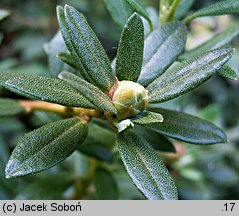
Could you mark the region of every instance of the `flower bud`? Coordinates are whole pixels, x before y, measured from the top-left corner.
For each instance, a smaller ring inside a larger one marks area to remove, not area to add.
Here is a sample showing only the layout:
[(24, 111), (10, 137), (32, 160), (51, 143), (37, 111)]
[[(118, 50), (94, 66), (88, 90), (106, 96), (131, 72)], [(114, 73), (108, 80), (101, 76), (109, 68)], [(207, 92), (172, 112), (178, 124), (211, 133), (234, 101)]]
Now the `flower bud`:
[(120, 120), (135, 116), (136, 115), (144, 111), (147, 105), (148, 101), (148, 96), (147, 91), (144, 87), (137, 83), (130, 81), (122, 81), (117, 84), (115, 92), (114, 92), (112, 100), (114, 105), (117, 110), (117, 118)]

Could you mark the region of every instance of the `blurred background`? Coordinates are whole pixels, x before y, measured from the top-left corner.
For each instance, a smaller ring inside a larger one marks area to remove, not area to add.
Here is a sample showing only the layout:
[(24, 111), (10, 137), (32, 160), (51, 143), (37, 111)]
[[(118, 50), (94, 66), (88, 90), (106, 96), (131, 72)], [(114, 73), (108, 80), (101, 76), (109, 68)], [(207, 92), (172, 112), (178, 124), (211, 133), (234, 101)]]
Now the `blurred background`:
[[(210, 146), (200, 146), (173, 141), (178, 153), (167, 153), (159, 152), (173, 176), (179, 191), (180, 199), (239, 199), (239, 81), (233, 81), (217, 76), (191, 92), (175, 100), (161, 104), (159, 106), (181, 111), (198, 116), (214, 123), (224, 129), (229, 139), (229, 143)], [(7, 180), (4, 176), (4, 169), (10, 154), (17, 142), (22, 135), (47, 123), (60, 119), (58, 115), (42, 112), (34, 112), (34, 114), (0, 118), (0, 199), (101, 199), (100, 192), (96, 193), (95, 186), (98, 182), (96, 177), (101, 175), (102, 170), (95, 174), (89, 179), (85, 178), (90, 166), (96, 162), (101, 163), (108, 169), (113, 176), (115, 183), (109, 182), (109, 192), (114, 191), (113, 197), (120, 199), (144, 199), (130, 180), (118, 157), (115, 145), (115, 136), (105, 129), (93, 125), (91, 128), (97, 135), (90, 137), (89, 141), (92, 145), (97, 142), (106, 145), (95, 153), (86, 148), (73, 154), (70, 158), (51, 169), (38, 174), (29, 175), (25, 177)], [(58, 24), (56, 18), (56, 6), (67, 4), (74, 6), (85, 15), (89, 23), (99, 38), (111, 60), (115, 57), (121, 30), (113, 21), (105, 5), (103, 0), (72, 0), (68, 1), (44, 0), (32, 1), (0, 0), (0, 9), (7, 10), (10, 14), (4, 18), (3, 11), (0, 11), (0, 71), (10, 71), (20, 73), (27, 73), (45, 76), (52, 76), (49, 57), (48, 59), (49, 49), (52, 45), (52, 39), (58, 30)], [(231, 16), (197, 18), (189, 24), (189, 34), (186, 49), (190, 49), (211, 38), (217, 33), (222, 31), (234, 23), (239, 25), (239, 17)], [(228, 64), (239, 74), (239, 38), (235, 38), (232, 45), (238, 50)], [(190, 10), (195, 10), (216, 1), (210, 0), (196, 0)], [(158, 9), (158, 0), (144, 0), (144, 5), (157, 13)], [(4, 98), (22, 98), (4, 89), (0, 88), (0, 96)], [(108, 136), (107, 140), (97, 140), (101, 133)]]

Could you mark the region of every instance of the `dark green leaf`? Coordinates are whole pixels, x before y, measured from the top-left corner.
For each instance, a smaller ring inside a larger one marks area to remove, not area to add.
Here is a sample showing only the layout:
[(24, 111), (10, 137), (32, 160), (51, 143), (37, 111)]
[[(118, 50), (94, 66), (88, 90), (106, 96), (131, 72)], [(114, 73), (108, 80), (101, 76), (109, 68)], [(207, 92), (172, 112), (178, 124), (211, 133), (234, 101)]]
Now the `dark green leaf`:
[[(65, 52), (61, 52), (57, 54), (56, 57), (63, 62), (75, 69), (79, 71), (79, 70), (81, 70), (78, 66), (77, 62), (72, 57), (71, 55)], [(80, 72), (78, 72), (78, 74), (76, 75), (81, 76)], [(61, 72), (63, 71), (65, 70), (61, 70)]]
[(4, 19), (5, 18), (10, 15), (10, 11), (4, 9), (0, 9), (0, 21)]
[(3, 73), (0, 78), (0, 84), (6, 88), (18, 94), (25, 96), (29, 98), (34, 99), (47, 100), (45, 101), (61, 104), (67, 106), (81, 107), (88, 108), (97, 108), (93, 104), (84, 97), (74, 88), (64, 81), (59, 79), (43, 77), (34, 75), (14, 75), (7, 73)]
[(229, 66), (227, 65), (225, 65), (218, 71), (219, 75), (220, 75), (228, 79), (235, 80), (237, 80), (238, 77), (236, 72)]
[(1, 98), (0, 101), (0, 117), (5, 116), (18, 114), (24, 112), (23, 106), (22, 108), (19, 103), (19, 102), (15, 101), (17, 100), (9, 99)]
[(15, 199), (20, 200), (24, 200), (28, 199), (33, 200), (39, 199), (37, 200), (62, 199), (64, 198), (63, 193), (73, 184), (77, 177), (73, 175), (68, 172), (66, 173), (67, 172), (64, 173), (55, 174), (51, 175), (47, 174), (38, 176), (37, 179), (32, 182), (30, 182), (26, 185), (27, 186), (22, 188), (20, 192)]
[(227, 14), (238, 15), (239, 13), (239, 1), (237, 0), (222, 0), (210, 5), (195, 12), (191, 15), (186, 18), (185, 18), (184, 22), (188, 22), (198, 17), (209, 16), (218, 16)]
[(185, 44), (186, 40), (187, 32), (186, 26), (182, 22), (176, 21), (164, 24), (159, 28), (150, 34), (145, 40), (144, 53), (142, 70), (139, 79), (139, 83), (145, 86), (147, 85), (161, 75), (166, 70), (168, 66), (174, 62), (177, 57), (184, 49)]
[(85, 139), (87, 135), (88, 129), (87, 124), (81, 122), (80, 118), (77, 117), (65, 120), (62, 120), (48, 124), (25, 135), (19, 142), (19, 143), (12, 153), (9, 160), (5, 170), (6, 178), (21, 176), (31, 173), (39, 172), (50, 168), (60, 162), (64, 160), (68, 157), (82, 144)]
[(96, 170), (94, 174), (94, 183), (96, 191), (97, 199), (104, 200), (114, 200), (118, 199), (119, 193), (118, 194), (118, 189), (115, 181), (113, 177), (110, 172), (105, 169), (101, 168), (96, 169)]
[(143, 58), (144, 40), (144, 29), (142, 20), (139, 15), (138, 16), (135, 12), (129, 19), (124, 28), (122, 32), (117, 53), (116, 60), (116, 74), (119, 80), (126, 80), (137, 81), (140, 73), (141, 71), (142, 62)]
[(176, 151), (175, 147), (174, 146), (171, 141), (164, 136), (157, 132), (141, 126), (137, 125), (135, 125), (134, 128), (136, 134), (142, 137), (156, 150), (168, 152), (172, 152), (175, 153)]
[(101, 145), (96, 142), (94, 143), (84, 144), (78, 148), (79, 151), (87, 155), (103, 161), (105, 161), (112, 162), (113, 158), (113, 155), (110, 149), (103, 145)]
[(159, 156), (148, 143), (145, 142), (142, 138), (137, 136), (136, 134), (129, 130), (126, 130), (118, 135), (118, 148), (123, 162), (126, 168), (128, 173), (139, 190), (149, 199), (177, 199), (177, 190), (171, 177), (168, 171), (165, 167), (162, 161)]
[(86, 139), (82, 145), (78, 148), (78, 150), (86, 154), (101, 160), (108, 161), (112, 161), (113, 157), (111, 150), (111, 149), (114, 145), (116, 141), (116, 134), (95, 124), (89, 124), (89, 130), (88, 135)]
[(3, 138), (2, 134), (0, 134), (0, 177), (2, 173), (2, 165), (5, 165), (7, 163), (9, 155), (10, 154), (9, 151), (8, 147)]
[[(75, 63), (77, 63), (77, 67), (80, 72), (81, 76), (85, 79), (89, 81), (89, 78), (86, 70), (83, 65), (81, 60), (79, 58), (72, 44), (71, 39), (69, 36), (69, 34), (67, 26), (65, 19), (64, 11), (62, 7), (61, 6), (57, 6), (57, 17), (60, 29), (63, 39), (63, 40), (71, 55)], [(60, 52), (56, 53), (57, 54)], [(61, 70), (60, 72), (62, 72)]]
[(130, 6), (132, 9), (133, 10), (142, 16), (150, 22), (151, 22), (150, 18), (148, 13), (138, 0), (126, 0), (126, 1)]
[(195, 1), (196, 0), (181, 0), (179, 5), (175, 13), (175, 17), (178, 19), (180, 19), (185, 16), (192, 6)]
[(143, 125), (153, 123), (162, 123), (163, 121), (163, 116), (161, 114), (147, 111), (148, 112), (145, 112), (139, 116), (135, 116), (137, 117), (131, 119), (132, 122), (138, 124)]
[(0, 31), (0, 46), (1, 44), (3, 39), (3, 35)]
[(158, 124), (156, 123), (145, 126), (162, 134), (170, 137), (190, 143), (197, 144), (208, 144), (223, 143), (228, 142), (225, 133), (219, 128), (213, 124), (209, 122), (185, 113), (159, 108), (150, 108), (151, 111), (157, 112), (163, 115), (164, 119), (163, 123)]
[(180, 55), (178, 59), (181, 61), (184, 60), (186, 60), (202, 53), (203, 52), (215, 49), (220, 48), (226, 45), (236, 38), (239, 34), (239, 30), (238, 25), (234, 25), (232, 26), (223, 32), (218, 34), (214, 36), (209, 40), (193, 49), (187, 51), (181, 55)]
[(104, 0), (105, 3), (107, 8), (110, 13), (111, 16), (116, 24), (121, 28), (123, 28), (129, 17), (131, 16), (132, 12), (129, 6), (126, 2), (125, 0), (116, 0), (118, 1), (112, 0)]
[(186, 93), (204, 82), (216, 74), (219, 69), (230, 59), (234, 51), (232, 48), (223, 48), (221, 49), (213, 50), (202, 54), (189, 60), (170, 68), (162, 75), (150, 84), (147, 88), (149, 92), (149, 103), (153, 103), (162, 102), (172, 99)]
[(114, 84), (114, 75), (111, 68), (109, 60), (103, 48), (92, 29), (91, 29), (83, 15), (76, 10), (72, 7), (66, 5), (63, 12), (62, 8), (58, 6), (58, 20), (60, 25), (61, 31), (67, 46), (72, 56), (74, 56), (77, 61), (80, 65), (79, 67), (85, 70), (81, 71), (82, 76), (88, 81), (99, 87), (107, 92)]
[(59, 74), (59, 78), (65, 81), (71, 85), (73, 87), (78, 90), (81, 95), (82, 95), (99, 109), (114, 113), (118, 112), (116, 110), (116, 109), (113, 104), (111, 99), (103, 92), (97, 88), (97, 87), (81, 78), (71, 73), (67, 72), (63, 72)]

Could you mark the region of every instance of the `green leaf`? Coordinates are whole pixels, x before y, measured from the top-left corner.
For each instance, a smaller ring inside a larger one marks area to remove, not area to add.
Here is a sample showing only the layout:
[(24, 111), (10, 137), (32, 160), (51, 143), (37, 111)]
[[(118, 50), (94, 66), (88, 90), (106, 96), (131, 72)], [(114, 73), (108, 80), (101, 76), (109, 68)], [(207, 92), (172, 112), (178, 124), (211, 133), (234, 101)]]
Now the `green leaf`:
[(66, 120), (62, 120), (48, 124), (25, 135), (19, 142), (17, 146), (12, 153), (9, 160), (5, 170), (6, 178), (21, 176), (31, 173), (39, 172), (48, 169), (52, 167), (58, 163), (64, 160), (72, 154), (86, 138), (88, 129), (87, 124), (81, 122), (80, 118), (76, 117)]
[(237, 73), (229, 66), (228, 65), (224, 65), (219, 71), (220, 72), (218, 72), (220, 76), (227, 78), (227, 79), (236, 80), (238, 79)]
[(127, 130), (118, 135), (118, 147), (120, 155), (129, 175), (135, 184), (138, 188), (147, 198), (152, 200), (157, 199), (177, 199), (177, 190), (173, 181), (168, 171), (164, 165), (163, 162), (159, 156), (149, 144), (142, 139), (144, 138), (138, 137), (133, 131)]
[(78, 63), (80, 68), (82, 68), (81, 75), (88, 81), (106, 91), (110, 90), (110, 89), (114, 84), (114, 75), (111, 68), (110, 62), (103, 48), (95, 34), (88, 24), (84, 16), (71, 6), (66, 5), (63, 12), (63, 10), (61, 7), (57, 7), (58, 19), (60, 26), (61, 31), (67, 46), (72, 56), (74, 56)]
[(96, 191), (97, 199), (104, 200), (114, 200), (118, 199), (119, 195), (118, 189), (115, 181), (113, 177), (110, 172), (105, 169), (101, 168), (97, 168), (94, 174), (94, 183)]
[(214, 36), (209, 40), (193, 49), (187, 51), (180, 55), (178, 59), (181, 61), (184, 60), (186, 60), (202, 53), (203, 52), (215, 49), (220, 48), (228, 44), (233, 40), (239, 35), (239, 30), (238, 25), (234, 25), (232, 26), (223, 32), (220, 33)]
[(185, 113), (170, 110), (159, 108), (150, 108), (152, 111), (160, 113), (164, 116), (164, 122), (160, 124), (149, 124), (145, 126), (164, 135), (168, 136), (172, 138), (195, 144), (208, 144), (223, 143), (228, 142), (225, 133), (219, 128), (213, 124), (209, 122), (193, 116)]
[(181, 0), (177, 9), (175, 13), (175, 17), (178, 19), (180, 19), (185, 16), (192, 6), (195, 1), (196, 0)]
[(179, 54), (184, 50), (187, 34), (187, 29), (185, 25), (181, 22), (177, 21), (172, 21), (174, 22), (167, 23), (161, 26), (147, 37), (145, 41), (144, 52), (143, 64), (141, 73), (138, 82), (142, 85), (147, 86), (151, 82), (161, 75), (176, 59)]
[[(80, 72), (78, 71), (81, 70), (81, 68), (79, 68), (77, 62), (72, 57), (69, 53), (63, 52), (59, 52), (56, 56), (57, 58), (68, 65), (77, 70), (78, 70), (77, 76), (78, 75), (79, 76), (81, 76)], [(63, 71), (65, 70), (61, 70), (61, 72)]]
[[(57, 17), (60, 29), (60, 31), (62, 35), (63, 39), (63, 41), (68, 49), (75, 63), (77, 63), (77, 67), (80, 71), (81, 76), (85, 79), (89, 81), (89, 78), (87, 72), (77, 54), (75, 51), (71, 41), (71, 39), (69, 36), (69, 34), (67, 26), (65, 19), (64, 11), (62, 7), (61, 6), (57, 6)], [(62, 71), (63, 70), (59, 71), (62, 72)], [(60, 52), (56, 53), (57, 54)]]
[(0, 46), (3, 40), (3, 35), (0, 31)]
[(126, 0), (126, 1), (130, 6), (132, 9), (133, 10), (142, 16), (146, 19), (151, 23), (151, 21), (148, 13), (138, 0)]
[(89, 101), (97, 107), (97, 109), (98, 109), (114, 113), (116, 114), (117, 111), (108, 95), (107, 95), (92, 84), (73, 74), (68, 72), (63, 72), (59, 74), (59, 78), (65, 81), (71, 85), (73, 87), (78, 90), (81, 95), (82, 95)]
[(0, 9), (0, 21), (4, 19), (5, 18), (10, 15), (10, 11), (4, 9)]
[(218, 49), (207, 52), (200, 55), (182, 63), (170, 68), (162, 75), (150, 84), (147, 88), (149, 92), (149, 103), (154, 103), (163, 102), (172, 99), (181, 95), (188, 92), (209, 79), (210, 78), (217, 73), (217, 72), (231, 57), (234, 51), (232, 48), (221, 48), (223, 49)]
[(177, 199), (177, 190), (171, 177), (163, 162), (159, 156), (154, 150), (147, 142), (130, 130), (126, 130), (118, 135), (118, 147), (120, 155), (129, 175), (135, 184), (138, 188), (147, 198), (152, 200), (157, 199)]
[(107, 8), (110, 13), (111, 16), (116, 24), (121, 28), (123, 28), (128, 19), (131, 15), (132, 13), (131, 9), (128, 4), (127, 4), (125, 0), (116, 0), (118, 1), (112, 0), (104, 0), (105, 3)]
[(111, 150), (111, 149), (114, 145), (116, 141), (116, 134), (95, 124), (89, 124), (89, 130), (88, 135), (84, 143), (77, 149), (81, 152), (88, 155), (104, 161), (111, 161), (113, 160), (113, 156)]
[(1, 98), (0, 101), (0, 117), (11, 115), (13, 115), (18, 114), (24, 112), (24, 111), (23, 107), (21, 107), (18, 101), (11, 99)]
[(171, 141), (164, 136), (157, 132), (149, 129), (148, 128), (137, 125), (135, 125), (134, 128), (135, 133), (139, 136), (143, 137), (155, 150), (167, 152), (171, 152), (175, 153), (176, 151), (175, 147), (174, 146)]
[(141, 69), (143, 57), (144, 41), (144, 29), (142, 20), (138, 14), (134, 13), (129, 19), (124, 28), (122, 32), (117, 53), (116, 60), (116, 74), (120, 81), (121, 80), (130, 80), (136, 82), (138, 79)]
[(184, 21), (186, 23), (198, 17), (209, 16), (218, 16), (228, 14), (234, 15), (238, 15), (239, 13), (239, 1), (235, 0), (223, 0), (218, 2), (217, 2), (199, 10), (195, 12), (191, 15), (185, 18)]
[(163, 121), (163, 116), (161, 114), (147, 111), (145, 112), (139, 116), (137, 116), (134, 118), (130, 119), (132, 122), (138, 124), (143, 125), (153, 123), (162, 123)]
[(59, 79), (43, 77), (35, 75), (15, 75), (7, 73), (3, 73), (0, 78), (0, 84), (6, 88), (16, 93), (29, 98), (34, 99), (38, 99), (60, 104), (62, 105), (95, 109), (96, 107), (89, 101), (84, 97), (74, 88), (64, 81)]
[(56, 200), (63, 199), (64, 197), (64, 192), (73, 184), (76, 179), (76, 176), (69, 173), (70, 172), (66, 172), (62, 173), (61, 171), (61, 173), (49, 175), (50, 174), (39, 175), (34, 181), (30, 182), (24, 187), (22, 188), (20, 192), (15, 199), (19, 200), (24, 200), (28, 199), (33, 200), (37, 199), (40, 200), (47, 200), (52, 199)]

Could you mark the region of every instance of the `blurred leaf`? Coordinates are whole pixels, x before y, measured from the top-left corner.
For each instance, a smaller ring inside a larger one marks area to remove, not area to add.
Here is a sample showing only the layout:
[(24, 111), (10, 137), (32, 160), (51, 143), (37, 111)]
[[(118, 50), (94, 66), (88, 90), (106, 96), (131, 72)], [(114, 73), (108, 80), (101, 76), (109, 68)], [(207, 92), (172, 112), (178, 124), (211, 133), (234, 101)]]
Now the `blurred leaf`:
[(176, 19), (180, 19), (184, 17), (190, 9), (195, 1), (196, 0), (181, 0), (178, 7), (177, 8), (175, 13), (175, 17)]
[(142, 138), (137, 136), (136, 134), (129, 130), (126, 130), (118, 135), (118, 148), (123, 162), (126, 168), (128, 173), (139, 190), (149, 199), (177, 199), (177, 190), (174, 184), (173, 180), (170, 175), (159, 156), (148, 143), (145, 142)]
[(131, 16), (132, 12), (129, 6), (126, 2), (125, 0), (116, 0), (118, 1), (112, 0), (104, 0), (105, 3), (107, 8), (110, 13), (111, 16), (116, 24), (121, 28), (123, 28), (129, 17)]
[[(48, 44), (45, 45), (45, 48), (48, 55), (48, 62), (50, 71), (53, 76), (53, 77), (57, 77), (59, 73), (65, 70), (70, 70), (68, 69), (70, 68), (57, 58), (57, 54), (61, 52), (67, 52), (67, 48), (63, 39), (60, 31), (58, 31)], [(79, 74), (76, 70), (77, 75)]]
[(14, 74), (19, 75), (24, 74), (33, 75), (37, 75), (47, 77), (49, 77), (49, 74), (46, 67), (42, 64), (40, 63), (34, 62), (19, 66), (15, 64), (17, 64), (19, 63), (13, 60), (12, 62), (8, 62), (9, 65), (4, 65), (11, 68), (0, 70), (2, 74), (3, 73)]
[(187, 32), (186, 26), (182, 23), (178, 21), (167, 23), (161, 26), (156, 30), (151, 33), (145, 40), (144, 53), (142, 70), (139, 79), (139, 83), (145, 86), (147, 85), (161, 75), (166, 70), (168, 66), (174, 62), (177, 57), (184, 49), (185, 44), (186, 40)]
[(0, 65), (0, 71), (6, 70), (11, 68), (17, 66), (18, 62), (18, 60), (14, 58), (8, 58), (4, 60), (1, 60)]
[(148, 112), (144, 112), (141, 116), (138, 117), (137, 115), (135, 118), (130, 119), (132, 122), (137, 124), (144, 125), (152, 123), (162, 123), (163, 121), (163, 117), (162, 115), (158, 113), (150, 112), (146, 111)]
[(0, 21), (4, 19), (5, 18), (10, 15), (10, 11), (4, 9), (0, 9)]
[(225, 65), (218, 71), (219, 75), (220, 75), (225, 78), (233, 80), (237, 80), (238, 78), (237, 73), (230, 67), (231, 66)]
[(117, 183), (119, 192), (119, 199), (122, 200), (130, 200), (128, 199), (135, 200), (142, 200), (146, 198), (143, 195), (137, 188), (133, 183), (130, 177), (127, 173), (124, 167), (122, 167), (122, 169), (117, 170), (113, 172), (113, 175)]
[(9, 149), (7, 147), (6, 143), (4, 141), (2, 134), (0, 134), (0, 177), (2, 173), (2, 170), (4, 169), (2, 169), (5, 164), (7, 163), (9, 155), (10, 155)]
[(105, 169), (101, 168), (97, 168), (94, 174), (94, 183), (96, 191), (97, 199), (104, 200), (114, 200), (118, 199), (119, 193), (118, 194), (118, 189), (115, 181), (113, 177), (110, 172)]
[(71, 6), (66, 5), (63, 12), (63, 8), (59, 6), (57, 8), (58, 15), (58, 19), (63, 37), (68, 48), (72, 56), (74, 56), (77, 61), (80, 65), (80, 68), (86, 69), (81, 71), (81, 75), (88, 81), (106, 91), (110, 90), (110, 89), (114, 84), (114, 75), (111, 68), (109, 60), (103, 48), (95, 34), (88, 24), (83, 15)]
[(193, 116), (188, 114), (176, 111), (168, 110), (160, 108), (148, 108), (151, 110), (159, 113), (163, 115), (164, 119), (163, 123), (159, 124), (153, 123), (155, 124), (149, 124), (145, 126), (162, 134), (170, 137), (176, 139), (195, 144), (208, 144), (223, 143), (227, 142), (227, 138), (224, 132), (219, 128), (213, 124), (209, 122)]
[(139, 75), (141, 71), (143, 57), (144, 41), (144, 29), (142, 20), (138, 14), (134, 13), (129, 19), (123, 29), (120, 40), (117, 53), (116, 60), (116, 74), (119, 80), (130, 80), (136, 82), (138, 79)]
[(239, 13), (239, 1), (235, 0), (222, 0), (218, 2), (217, 2), (199, 10), (195, 12), (191, 15), (185, 18), (184, 21), (186, 23), (198, 17), (209, 16), (218, 16), (227, 14), (238, 15)]
[(143, 21), (144, 27), (144, 35), (146, 36), (152, 32), (153, 30), (158, 28), (159, 24), (159, 18), (158, 11), (153, 7), (147, 7), (146, 9), (149, 15), (151, 21), (152, 21), (153, 29), (151, 29), (152, 27), (151, 27), (149, 22), (143, 17), (141, 17)]
[(3, 39), (3, 35), (0, 31), (0, 46), (1, 44)]
[(190, 91), (210, 78), (217, 73), (217, 72), (231, 57), (234, 51), (232, 48), (221, 48), (201, 54), (200, 55), (182, 63), (170, 68), (162, 75), (151, 83), (147, 88), (149, 92), (149, 103), (154, 103), (163, 102), (172, 99)]
[(63, 72), (59, 74), (59, 78), (70, 84), (73, 87), (78, 90), (81, 95), (82, 95), (89, 101), (93, 104), (95, 105), (95, 107), (101, 110), (107, 111), (110, 112), (115, 113), (117, 112), (116, 109), (113, 104), (111, 99), (103, 92), (97, 88), (97, 87), (81, 78), (71, 73), (67, 72)]
[(76, 178), (76, 177), (72, 175), (67, 172), (68, 173), (61, 173), (48, 175), (50, 174), (42, 175), (38, 176), (38, 177), (35, 181), (31, 182), (25, 187), (22, 189), (15, 199), (20, 200), (24, 200), (28, 199), (33, 200), (33, 199), (44, 200), (54, 199), (55, 200), (60, 199), (64, 199), (63, 194), (74, 182)]
[(218, 105), (216, 104), (211, 104), (207, 106), (202, 110), (200, 111), (199, 116), (199, 117), (203, 119), (211, 122), (215, 122), (220, 114)]
[(149, 24), (150, 22), (152, 26), (152, 24), (148, 13), (145, 9), (141, 4), (140, 1), (136, 0), (127, 0), (125, 1), (129, 4), (133, 11), (137, 12), (139, 14), (149, 21)]
[(89, 108), (95, 108), (95, 106), (84, 97), (80, 95), (78, 91), (63, 80), (53, 78), (49, 78), (33, 75), (17, 75), (6, 73), (2, 73), (0, 80), (0, 84), (6, 88), (16, 93), (32, 99), (38, 99), (60, 104), (67, 106), (71, 106)]
[(31, 173), (39, 172), (50, 168), (69, 157), (83, 142), (87, 136), (88, 128), (86, 124), (81, 122), (80, 118), (76, 117), (66, 120), (62, 120), (48, 124), (25, 135), (19, 142), (17, 146), (13, 151), (11, 155), (5, 170), (6, 178), (21, 176)]
[(0, 117), (11, 115), (13, 115), (18, 114), (24, 112), (24, 111), (23, 107), (21, 107), (18, 101), (12, 99), (0, 98)]
[(172, 152), (175, 153), (176, 151), (176, 150), (174, 146), (169, 139), (168, 139), (164, 136), (157, 132), (141, 126), (135, 125), (134, 128), (136, 134), (142, 137), (156, 150), (168, 152)]
[(111, 149), (114, 145), (116, 141), (116, 134), (99, 126), (95, 124), (89, 124), (89, 130), (88, 135), (86, 139), (82, 145), (78, 148), (79, 151), (86, 154), (101, 160), (108, 161), (112, 161), (113, 157), (111, 150)]
[(193, 49), (187, 51), (180, 55), (178, 59), (181, 60), (179, 61), (186, 60), (192, 58), (192, 57), (200, 54), (203, 52), (215, 49), (220, 48), (228, 44), (233, 40), (239, 35), (239, 30), (238, 25), (233, 25), (226, 30), (214, 36), (209, 40)]

